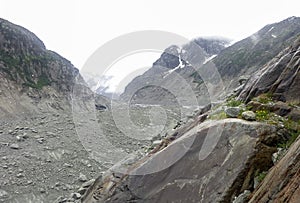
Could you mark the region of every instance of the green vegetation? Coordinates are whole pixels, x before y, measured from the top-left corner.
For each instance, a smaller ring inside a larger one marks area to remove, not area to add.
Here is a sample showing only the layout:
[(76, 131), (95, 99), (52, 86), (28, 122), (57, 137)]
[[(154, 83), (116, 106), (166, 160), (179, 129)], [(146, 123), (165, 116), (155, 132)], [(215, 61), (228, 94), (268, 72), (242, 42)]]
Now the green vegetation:
[(204, 83), (204, 82), (201, 77), (197, 71), (196, 71), (189, 76), (193, 78), (193, 83), (197, 83), (197, 87), (198, 87), (202, 84)]
[(40, 89), (39, 90), (43, 88), (45, 86), (47, 86), (51, 84), (51, 83), (48, 78), (44, 75), (40, 76), (36, 84), (35, 82), (34, 82), (30, 80), (29, 82), (23, 84), (26, 86), (31, 87), (36, 89)]
[(300, 103), (298, 102), (290, 102), (292, 103), (288, 103), (288, 106), (295, 108), (296, 107), (300, 107)]
[(264, 171), (259, 173), (256, 175), (256, 177), (258, 182), (261, 183), (264, 179), (266, 177), (267, 173), (268, 172)]
[(257, 97), (252, 99), (254, 101), (255, 101), (259, 102), (263, 104), (267, 104), (273, 102), (272, 96), (273, 97), (271, 93), (267, 93), (265, 94), (261, 94), (261, 95)]
[(1, 50), (0, 53), (0, 61), (3, 61), (6, 66), (11, 67), (15, 67), (19, 65), (20, 63), (20, 59), (17, 57), (13, 57), (15, 56), (11, 55), (7, 52), (3, 50)]
[(285, 120), (284, 119), (283, 125), (284, 123), (284, 126), (288, 131), (290, 135), (289, 139), (287, 141), (279, 143), (278, 146), (279, 147), (284, 148), (288, 148), (293, 144), (300, 134), (300, 121), (296, 122), (289, 118)]
[(258, 110), (254, 113), (256, 113), (256, 120), (259, 121), (265, 121), (269, 120), (271, 116), (270, 117), (270, 112), (267, 110)]
[(209, 118), (212, 120), (217, 120), (226, 119), (227, 117), (226, 113), (223, 111), (220, 112), (209, 116)]
[(229, 98), (231, 99), (227, 100), (227, 106), (232, 107), (236, 107), (240, 106), (243, 102), (239, 100), (236, 100), (236, 98)]
[(40, 55), (35, 55), (27, 53), (21, 53), (21, 55), (16, 53), (12, 53), (2, 50), (0, 50), (0, 61), (2, 61), (4, 65), (4, 66), (1, 70), (6, 73), (8, 77), (12, 80), (17, 81), (22, 81), (24, 86), (31, 87), (37, 89), (42, 89), (43, 87), (51, 84), (51, 82), (48, 77), (44, 74), (43, 74), (39, 76), (37, 82), (33, 81), (32, 75), (34, 70), (41, 67), (45, 68), (48, 66), (49, 62), (54, 60), (52, 56), (48, 53), (44, 53)]

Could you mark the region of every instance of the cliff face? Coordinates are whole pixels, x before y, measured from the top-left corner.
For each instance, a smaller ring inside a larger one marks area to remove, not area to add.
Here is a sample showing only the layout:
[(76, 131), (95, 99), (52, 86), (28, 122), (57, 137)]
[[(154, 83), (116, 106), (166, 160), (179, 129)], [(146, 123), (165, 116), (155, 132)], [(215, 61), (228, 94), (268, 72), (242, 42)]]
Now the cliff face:
[(281, 52), (278, 56), (273, 59), (260, 70), (252, 76), (246, 84), (240, 95), (245, 101), (248, 101), (254, 97), (264, 93), (268, 93), (272, 95), (275, 99), (285, 102), (294, 103), (300, 103), (299, 97), (300, 89), (299, 83), (300, 77), (300, 69), (299, 71), (300, 63), (300, 38), (298, 38), (294, 44), (290, 47)]
[(7, 114), (11, 114), (25, 110), (35, 109), (37, 103), (43, 99), (50, 98), (56, 103), (60, 103), (59, 100), (67, 100), (70, 98), (70, 94), (75, 83), (76, 75), (79, 80), (82, 80), (77, 69), (67, 60), (52, 51), (47, 50), (43, 42), (32, 33), (21, 26), (15, 25), (3, 19), (0, 19), (0, 71), (1, 109), (2, 115)]
[(260, 186), (253, 194), (249, 202), (253, 203), (260, 202), (264, 203), (265, 202), (281, 202), (298, 203), (300, 198), (300, 139), (298, 139), (290, 148), (286, 155), (271, 169)]

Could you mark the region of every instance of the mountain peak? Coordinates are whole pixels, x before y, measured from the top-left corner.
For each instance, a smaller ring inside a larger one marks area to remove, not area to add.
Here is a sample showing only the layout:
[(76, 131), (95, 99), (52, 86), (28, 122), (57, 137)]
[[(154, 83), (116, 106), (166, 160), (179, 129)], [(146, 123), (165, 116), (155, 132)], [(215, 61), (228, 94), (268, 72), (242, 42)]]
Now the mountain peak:
[[(0, 19), (0, 31), (1, 29), (0, 36), (0, 42), (1, 44), (5, 43), (8, 48), (8, 43), (11, 43), (11, 45), (16, 46), (22, 46), (23, 50), (25, 48), (32, 50), (37, 50), (46, 49), (46, 48), (43, 42), (33, 33), (25, 28), (18, 25), (12, 23), (4, 19)], [(22, 42), (23, 46), (20, 44)]]

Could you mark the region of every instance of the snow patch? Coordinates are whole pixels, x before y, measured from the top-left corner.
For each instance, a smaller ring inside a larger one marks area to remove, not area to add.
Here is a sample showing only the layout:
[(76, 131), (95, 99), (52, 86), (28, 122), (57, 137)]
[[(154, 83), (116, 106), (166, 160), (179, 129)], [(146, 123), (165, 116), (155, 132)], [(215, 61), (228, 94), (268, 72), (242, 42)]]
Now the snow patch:
[(274, 28), (275, 27), (271, 27), (267, 32), (267, 33), (273, 30)]
[(277, 38), (277, 36), (273, 34), (271, 35), (273, 38)]
[(184, 66), (182, 59), (181, 61), (181, 56), (179, 53), (178, 57), (179, 61), (179, 65), (173, 69), (170, 70), (166, 72), (166, 74), (162, 77), (165, 78), (170, 75), (170, 74), (178, 69), (181, 69), (185, 67), (185, 64)]
[(208, 62), (217, 56), (218, 55), (213, 55), (208, 58), (206, 58), (206, 60), (202, 63), (204, 64), (208, 63)]

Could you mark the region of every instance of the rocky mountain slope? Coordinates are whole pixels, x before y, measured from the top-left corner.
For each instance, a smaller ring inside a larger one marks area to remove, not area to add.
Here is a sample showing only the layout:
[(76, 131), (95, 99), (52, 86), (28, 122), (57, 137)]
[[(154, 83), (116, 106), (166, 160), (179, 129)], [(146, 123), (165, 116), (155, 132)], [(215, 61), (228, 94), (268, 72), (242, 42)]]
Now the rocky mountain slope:
[[(46, 49), (42, 41), (31, 32), (24, 28), (0, 18), (0, 169), (0, 202), (22, 203), (27, 202), (41, 203), (58, 202), (78, 191), (81, 185), (90, 179), (97, 177), (101, 171), (106, 169), (100, 163), (90, 158), (78, 137), (73, 119), (71, 105), (73, 88), (76, 82), (84, 83), (76, 68), (67, 60), (55, 53)], [(81, 198), (76, 193), (75, 199)]]
[(300, 91), (299, 82), (300, 73), (299, 67), (300, 63), (299, 59), (300, 57), (299, 46), (300, 42), (298, 37), (296, 42), (290, 47), (281, 52), (278, 56), (273, 59), (260, 70), (252, 76), (246, 84), (240, 95), (240, 97), (247, 101), (256, 96), (260, 95), (264, 93), (268, 93), (272, 95), (272, 97), (284, 102), (295, 103), (300, 103), (299, 96)]
[[(277, 55), (280, 51), (289, 46), (299, 34), (300, 30), (300, 17), (292, 17), (280, 22), (268, 25), (249, 37), (234, 44), (226, 48), (228, 41), (220, 40), (207, 40), (201, 39), (193, 41), (189, 44), (182, 47), (174, 46), (169, 47), (153, 65), (153, 67), (144, 74), (134, 79), (127, 87), (123, 95), (123, 99), (136, 103), (165, 103), (170, 104), (178, 102), (172, 96), (172, 94), (183, 100), (192, 96), (197, 98), (197, 102), (202, 106), (214, 100), (208, 97), (224, 96), (237, 87), (253, 73), (257, 71), (260, 67)], [(216, 76), (221, 77), (222, 81), (221, 87), (215, 91), (210, 89), (216, 88)], [(208, 58), (215, 55), (215, 56), (208, 64)], [(216, 95), (210, 95), (212, 90)], [(200, 46), (203, 50), (198, 50)]]
[[(299, 66), (300, 58), (299, 18), (292, 17), (281, 22), (267, 26), (253, 36), (226, 48), (226, 41), (198, 39), (182, 47), (173, 46), (168, 48), (152, 68), (129, 85), (122, 99), (132, 101), (130, 112), (130, 120), (142, 129), (147, 126), (148, 131), (136, 131), (137, 136), (144, 136), (160, 125), (164, 116), (169, 118), (163, 135), (150, 135), (149, 139), (143, 140), (126, 137), (118, 122), (123, 119), (125, 126), (123, 130), (132, 132), (132, 127), (127, 123), (126, 110), (113, 106), (119, 116), (115, 116), (110, 101), (102, 97), (95, 97), (71, 63), (54, 52), (47, 50), (41, 40), (28, 30), (0, 18), (0, 202), (53, 202), (57, 203), (68, 202), (233, 202), (297, 202), (299, 198), (299, 145), (300, 123)], [(195, 112), (183, 121), (179, 121), (176, 112), (182, 103), (187, 106), (203, 104), (198, 97), (209, 94), (204, 89), (203, 79), (197, 73), (204, 73), (212, 83), (216, 74), (210, 70), (196, 73), (194, 68), (216, 67), (224, 81), (222, 92), (232, 91), (239, 79), (251, 73), (251, 77), (222, 102), (207, 105)], [(113, 150), (108, 148), (104, 139), (108, 139), (110, 146), (117, 148), (121, 153), (121, 161), (115, 164)], [(154, 106), (133, 105), (137, 103), (148, 104), (158, 104), (165, 107), (165, 114), (160, 111), (152, 111)], [(156, 120), (149, 118), (150, 109), (152, 114), (159, 113)], [(103, 132), (99, 131), (92, 125), (99, 125)], [(141, 84), (143, 80), (148, 82), (145, 87)], [(217, 54), (210, 62), (205, 61)], [(95, 159), (94, 154), (99, 155), (100, 159)], [(196, 102), (191, 101), (196, 94)]]
[(0, 19), (0, 62), (1, 98), (1, 115), (5, 115), (10, 113), (21, 112), (27, 109), (29, 111), (36, 109), (37, 104), (42, 105), (41, 100), (45, 98), (51, 98), (54, 103), (44, 104), (44, 108), (62, 108), (57, 101), (64, 100), (70, 100), (70, 93), (74, 84), (76, 75), (80, 81), (81, 79), (78, 70), (67, 60), (55, 53), (46, 49), (42, 41), (29, 31), (19, 26), (2, 19)]
[(154, 62), (152, 67), (142, 75), (137, 77), (131, 82), (127, 86), (124, 92), (121, 96), (122, 100), (129, 101), (133, 103), (150, 104), (176, 105), (180, 102), (187, 106), (190, 105), (197, 105), (202, 101), (197, 101), (196, 97), (194, 102), (191, 102), (191, 94), (194, 94), (195, 88), (197, 88), (197, 84), (192, 83), (191, 76), (195, 71), (196, 68), (206, 62), (210, 58), (218, 54), (229, 44), (229, 40), (214, 38), (208, 39), (202, 38), (198, 38), (181, 47), (175, 45), (167, 48), (158, 60)]
[[(191, 121), (177, 129), (165, 139), (142, 159), (133, 163), (125, 163), (121, 166), (126, 169), (124, 174), (118, 172), (114, 169), (108, 172), (90, 188), (89, 192), (81, 201), (86, 202), (236, 202), (290, 202), (295, 203), (299, 201), (299, 150), (300, 144), (299, 140), (300, 128), (299, 118), (300, 114), (299, 91), (300, 84), (299, 75), (300, 60), (299, 56), (300, 50), (300, 37), (294, 39), (290, 46), (284, 49), (264, 66), (258, 67), (258, 71), (252, 75), (240, 91), (229, 97), (223, 102), (214, 106), (210, 105), (200, 111)], [(299, 36), (299, 32), (293, 34)]]

